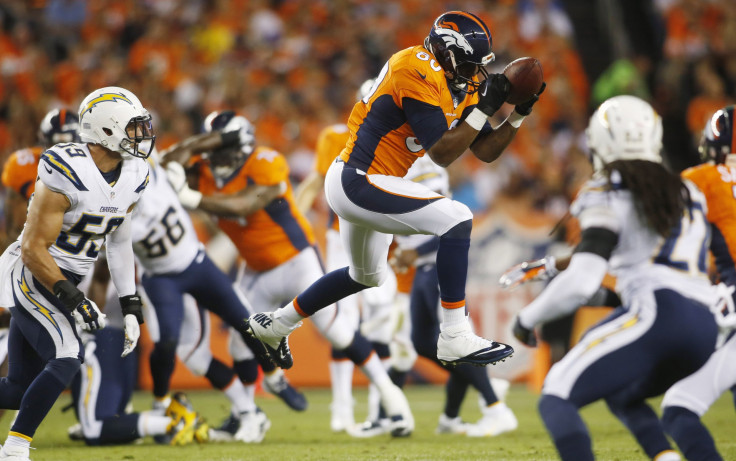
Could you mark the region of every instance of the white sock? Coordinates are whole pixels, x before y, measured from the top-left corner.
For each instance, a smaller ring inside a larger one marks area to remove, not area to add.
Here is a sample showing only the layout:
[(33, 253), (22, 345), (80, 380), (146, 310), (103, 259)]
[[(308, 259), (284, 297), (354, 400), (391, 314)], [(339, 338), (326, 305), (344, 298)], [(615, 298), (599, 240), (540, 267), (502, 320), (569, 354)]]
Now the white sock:
[(158, 415), (155, 410), (151, 411), (145, 411), (140, 413), (137, 425), (138, 432), (141, 437), (148, 436), (154, 436), (166, 434), (168, 428), (172, 421), (171, 417)]
[(501, 401), (497, 401), (496, 403), (489, 405), (482, 409), (483, 416), (495, 417), (509, 409), (508, 408), (505, 403)]
[(379, 408), (381, 397), (381, 389), (385, 386), (393, 385), (389, 376), (386, 370), (386, 365), (378, 358), (377, 354), (373, 353), (361, 368), (363, 372), (370, 380), (372, 384), (369, 386), (368, 405), (368, 421), (374, 421), (378, 419)]
[(353, 362), (349, 360), (340, 360), (336, 361), (330, 361), (329, 366), (332, 390), (333, 402), (340, 402), (340, 404), (352, 404), (352, 382), (354, 366)]
[[(5, 446), (13, 446), (25, 448), (30, 448), (30, 445), (32, 438), (16, 432), (11, 431), (8, 436), (5, 442)], [(15, 433), (17, 435), (11, 435)]]
[(165, 414), (166, 409), (167, 409), (171, 402), (171, 397), (168, 393), (167, 395), (161, 398), (154, 396), (153, 407), (153, 411), (157, 414), (161, 416)]
[(283, 307), (278, 309), (274, 313), (274, 319), (276, 319), (284, 326), (291, 330), (297, 327), (304, 317), (299, 314), (294, 306), (293, 301)]
[(452, 309), (442, 308), (442, 322), (441, 329), (442, 329), (456, 325), (466, 321), (465, 308), (456, 308)]
[(243, 390), (245, 395), (245, 399), (242, 403), (243, 405), (243, 409), (239, 411), (255, 411), (257, 407), (255, 403), (255, 392), (256, 388), (255, 384), (243, 384)]
[(255, 405), (253, 401), (253, 396), (247, 393), (245, 387), (238, 378), (234, 379), (230, 385), (222, 390), (231, 403), (232, 407), (236, 410), (238, 414), (245, 411), (249, 411), (254, 409)]

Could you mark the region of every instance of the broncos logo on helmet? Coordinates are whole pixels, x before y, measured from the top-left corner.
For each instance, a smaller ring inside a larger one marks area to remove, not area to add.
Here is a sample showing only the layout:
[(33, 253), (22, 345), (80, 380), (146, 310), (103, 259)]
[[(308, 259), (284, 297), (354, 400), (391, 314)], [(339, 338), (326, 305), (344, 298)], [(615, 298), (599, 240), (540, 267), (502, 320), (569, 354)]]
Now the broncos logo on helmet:
[(436, 19), (424, 44), (425, 48), (433, 54), (438, 62), (442, 67), (449, 82), (454, 88), (467, 93), (473, 93), (478, 90), (479, 82), (474, 77), (480, 73), (484, 78), (488, 76), (485, 66), (492, 62), (495, 56), (492, 50), (492, 41), (490, 31), (483, 21), (473, 14), (461, 11), (451, 11), (441, 15)]
[(446, 47), (454, 46), (463, 50), (466, 55), (472, 55), (473, 51), (472, 47), (468, 41), (464, 36), (452, 29), (439, 29), (435, 32), (441, 36), (445, 43)]
[(724, 163), (728, 155), (736, 154), (736, 130), (734, 126), (735, 106), (731, 105), (723, 108), (715, 112), (705, 126), (699, 147), (702, 162), (712, 161), (718, 164)]

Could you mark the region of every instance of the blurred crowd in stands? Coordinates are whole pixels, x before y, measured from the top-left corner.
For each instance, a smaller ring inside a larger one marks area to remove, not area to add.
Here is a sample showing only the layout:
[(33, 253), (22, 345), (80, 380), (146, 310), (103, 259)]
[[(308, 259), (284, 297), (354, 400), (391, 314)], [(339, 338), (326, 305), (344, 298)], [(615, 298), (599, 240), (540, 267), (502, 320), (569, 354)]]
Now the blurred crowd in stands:
[[(482, 215), (502, 195), (520, 196), (524, 205), (559, 218), (589, 170), (583, 153), (583, 131), (590, 113), (600, 101), (616, 94), (629, 93), (648, 98), (665, 119), (670, 157), (678, 168), (694, 163), (697, 139), (708, 114), (734, 100), (736, 92), (736, 10), (732, 0), (656, 0), (652, 1), (568, 0), (429, 1), (414, 0), (2, 0), (0, 10), (0, 161), (17, 148), (35, 145), (39, 119), (52, 107), (62, 106), (75, 109), (91, 88), (114, 85), (131, 89), (153, 113), (159, 149), (199, 131), (203, 116), (214, 109), (236, 108), (256, 124), (258, 143), (280, 149), (289, 159), (296, 182), (310, 170), (317, 134), (324, 125), (346, 120), (355, 100), (356, 90), (365, 79), (375, 76), (393, 52), (423, 42), (435, 17), (448, 9), (463, 9), (481, 16), (491, 28), (496, 59), (491, 71), (500, 72), (506, 64), (521, 56), (535, 56), (542, 63), (548, 88), (501, 161), (487, 167), (466, 156), (450, 169), (455, 196)], [(606, 34), (605, 49), (582, 52), (592, 26)], [(652, 38), (646, 46), (626, 32), (643, 30)], [(625, 9), (634, 4), (634, 21)], [(629, 36), (628, 46), (621, 46), (621, 38)]]

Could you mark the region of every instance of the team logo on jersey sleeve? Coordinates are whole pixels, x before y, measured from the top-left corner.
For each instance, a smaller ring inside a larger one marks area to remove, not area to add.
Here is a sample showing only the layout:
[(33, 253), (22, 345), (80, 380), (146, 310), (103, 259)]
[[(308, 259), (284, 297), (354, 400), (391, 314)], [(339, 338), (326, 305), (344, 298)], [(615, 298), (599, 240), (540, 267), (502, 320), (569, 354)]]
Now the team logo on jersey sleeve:
[(42, 159), (44, 161), (52, 168), (60, 173), (64, 176), (80, 191), (86, 191), (88, 190), (84, 185), (79, 177), (70, 165), (65, 161), (54, 151), (48, 150), (43, 154)]

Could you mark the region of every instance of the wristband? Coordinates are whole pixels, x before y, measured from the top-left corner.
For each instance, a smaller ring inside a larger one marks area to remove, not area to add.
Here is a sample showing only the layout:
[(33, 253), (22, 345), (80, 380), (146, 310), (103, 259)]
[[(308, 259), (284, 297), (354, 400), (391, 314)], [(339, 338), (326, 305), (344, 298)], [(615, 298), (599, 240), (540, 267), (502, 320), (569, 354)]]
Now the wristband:
[(506, 120), (507, 124), (508, 123), (513, 127), (518, 129), (522, 123), (526, 116), (520, 114), (514, 110), (508, 117)]
[(71, 312), (82, 302), (84, 301), (85, 297), (84, 293), (78, 289), (75, 285), (68, 280), (64, 279), (56, 282), (53, 287), (54, 294), (62, 303), (67, 310)]
[(476, 107), (469, 113), (465, 120), (471, 127), (477, 131), (480, 131), (488, 120), (488, 116), (486, 114)]
[(135, 295), (122, 296), (119, 299), (123, 316), (130, 314), (136, 317), (139, 324), (143, 324), (144, 322), (142, 311), (142, 304), (141, 299), (139, 295), (135, 294)]

